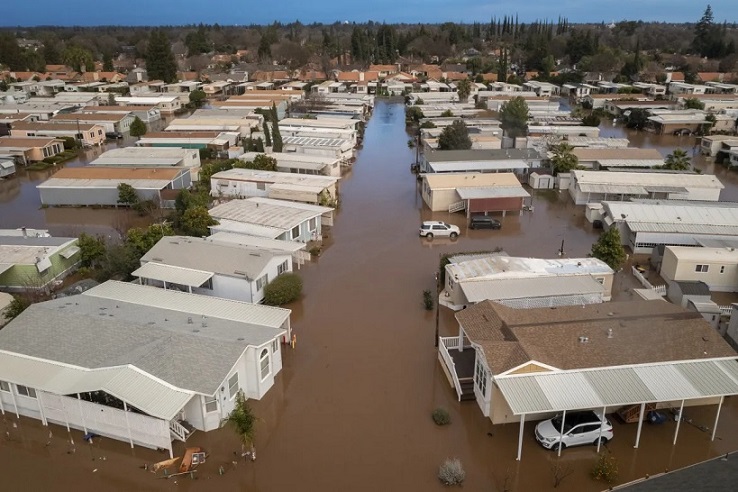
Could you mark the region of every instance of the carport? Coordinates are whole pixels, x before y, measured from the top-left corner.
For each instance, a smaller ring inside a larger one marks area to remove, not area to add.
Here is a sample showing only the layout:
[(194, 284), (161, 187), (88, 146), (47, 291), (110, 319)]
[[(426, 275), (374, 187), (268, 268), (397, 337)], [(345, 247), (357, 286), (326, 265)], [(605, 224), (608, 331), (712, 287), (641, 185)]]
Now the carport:
[(477, 213), (502, 212), (504, 217), (507, 211), (518, 211), (522, 213), (525, 199), (530, 197), (530, 194), (519, 185), (517, 186), (490, 186), (468, 187), (458, 187), (457, 192), (461, 200), (465, 202), (468, 217), (473, 213)]
[[(680, 418), (685, 401), (708, 398), (719, 398), (711, 439), (714, 440), (724, 397), (738, 394), (738, 358), (716, 358), (710, 359), (598, 368), (498, 376), (494, 380), (515, 416), (520, 416), (520, 425), (517, 460), (521, 460), (525, 417), (532, 414), (559, 412), (565, 422), (566, 411), (601, 409), (604, 416), (608, 408), (613, 409), (625, 406), (640, 405), (640, 415), (634, 448), (638, 448), (646, 403), (680, 402)], [(677, 442), (681, 418), (677, 422), (673, 443)]]

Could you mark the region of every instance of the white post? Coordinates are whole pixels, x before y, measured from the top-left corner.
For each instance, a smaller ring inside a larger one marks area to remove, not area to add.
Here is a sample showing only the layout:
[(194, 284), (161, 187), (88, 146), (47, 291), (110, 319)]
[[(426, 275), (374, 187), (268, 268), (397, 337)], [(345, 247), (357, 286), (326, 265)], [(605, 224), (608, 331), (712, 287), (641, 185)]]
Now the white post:
[(682, 415), (684, 404), (684, 400), (682, 400), (681, 403), (678, 418), (674, 437), (673, 441), (673, 445), (675, 445), (676, 444), (681, 422), (682, 420)]
[(639, 444), (642, 426), (645, 409), (645, 402), (641, 404), (641, 405), (639, 413), (639, 420), (637, 432), (636, 440), (634, 448), (638, 448)]
[(714, 441), (716, 435), (716, 431), (720, 414), (722, 405), (724, 400), (724, 396), (721, 396), (718, 407), (711, 437), (711, 441)]
[(83, 427), (84, 433), (87, 434), (88, 432), (85, 421), (83, 413), (83, 406), (82, 408), (81, 398), (79, 393), (77, 393), (78, 405), (80, 413), (80, 417)]
[(44, 410), (43, 412), (42, 396), (42, 392), (40, 391), (36, 391), (36, 398), (42, 423), (44, 426), (48, 426), (48, 422), (45, 417)]
[(172, 444), (170, 439), (168, 450), (169, 452), (170, 459), (173, 459), (173, 449)]
[(566, 410), (563, 411), (563, 412), (560, 431), (560, 438), (558, 446), (557, 454), (560, 458), (561, 455), (561, 451), (563, 446), (563, 432), (565, 424)]
[(463, 346), (464, 332), (460, 324), (459, 327), (458, 345), (458, 349), (461, 353), (463, 350)]
[(70, 430), (68, 414), (63, 396), (60, 400), (65, 421), (67, 431), (70, 432)]
[[(4, 406), (2, 400), (2, 395), (0, 392), (0, 411), (2, 415), (6, 415), (5, 414)], [(10, 390), (10, 386), (8, 386), (9, 388)]]
[(602, 436), (603, 427), (606, 425), (606, 416), (605, 418), (606, 407), (603, 407), (602, 416), (602, 422), (599, 431), (599, 433), (597, 445), (597, 453), (599, 453), (600, 452)]
[(19, 418), (19, 414), (18, 409), (17, 402), (15, 394), (14, 386), (11, 386), (11, 397), (12, 399), (15, 412), (17, 418)]
[(522, 449), (524, 430), (524, 424), (525, 414), (521, 415), (520, 423), (519, 436), (518, 447), (518, 451), (516, 460), (519, 461), (521, 460)]
[(132, 435), (129, 422), (128, 411), (127, 405), (125, 401), (123, 401), (123, 407), (125, 415), (126, 426), (129, 440), (131, 448), (134, 448), (133, 440), (132, 439)]

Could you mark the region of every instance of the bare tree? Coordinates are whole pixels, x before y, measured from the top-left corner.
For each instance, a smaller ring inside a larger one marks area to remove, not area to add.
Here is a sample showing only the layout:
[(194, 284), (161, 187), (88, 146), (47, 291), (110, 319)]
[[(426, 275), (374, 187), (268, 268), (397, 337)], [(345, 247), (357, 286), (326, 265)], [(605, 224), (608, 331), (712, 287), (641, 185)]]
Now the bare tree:
[(553, 487), (556, 488), (563, 482), (565, 478), (572, 474), (574, 471), (573, 467), (569, 464), (563, 465), (557, 460), (555, 463), (551, 464), (551, 472), (553, 476)]

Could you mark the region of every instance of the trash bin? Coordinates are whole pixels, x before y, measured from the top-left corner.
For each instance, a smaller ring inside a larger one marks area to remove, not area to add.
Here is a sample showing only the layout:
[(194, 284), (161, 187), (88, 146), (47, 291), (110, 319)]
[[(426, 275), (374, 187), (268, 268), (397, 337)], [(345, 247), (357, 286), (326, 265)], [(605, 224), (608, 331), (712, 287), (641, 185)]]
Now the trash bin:
[(667, 419), (666, 415), (660, 412), (654, 411), (650, 411), (647, 415), (647, 419), (650, 424), (656, 424), (654, 425), (663, 424)]

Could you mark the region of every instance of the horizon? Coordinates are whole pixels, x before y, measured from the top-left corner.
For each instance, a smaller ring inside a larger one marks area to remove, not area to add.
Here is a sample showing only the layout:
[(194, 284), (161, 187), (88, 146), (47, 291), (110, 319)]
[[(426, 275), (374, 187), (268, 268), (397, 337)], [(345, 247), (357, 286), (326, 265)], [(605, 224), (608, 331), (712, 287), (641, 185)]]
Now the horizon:
[[(561, 16), (573, 24), (594, 24), (627, 21), (637, 21), (673, 24), (696, 23), (701, 18), (708, 3), (699, 3), (692, 0), (648, 0), (648, 15), (619, 17), (602, 13), (613, 10), (612, 3), (602, 0), (564, 0), (558, 3), (535, 1), (524, 5), (510, 0), (499, 0), (480, 4), (474, 0), (458, 0), (452, 5), (440, 0), (405, 0), (401, 5), (392, 0), (376, 0), (370, 4), (355, 5), (335, 0), (323, 0), (318, 3), (307, 4), (299, 0), (283, 0), (279, 11), (291, 14), (274, 17), (274, 9), (250, 9), (248, 5), (233, 6), (229, 1), (210, 0), (207, 12), (200, 12), (202, 5), (194, 0), (161, 0), (154, 3), (143, 0), (130, 0), (124, 9), (116, 8), (103, 11), (89, 10), (89, 3), (78, 0), (68, 0), (63, 6), (53, 0), (39, 0), (22, 4), (13, 4), (0, 23), (0, 28), (79, 27), (179, 27), (198, 24), (245, 27), (271, 24), (275, 22), (330, 25), (336, 23), (439, 24), (446, 22), (469, 24), (476, 22), (486, 25), (492, 17), (517, 17), (521, 23), (543, 21), (556, 22)], [(709, 2), (712, 7), (715, 23), (738, 23), (738, 3), (734, 0), (714, 0)], [(643, 0), (621, 0), (617, 5), (618, 12), (643, 10)], [(391, 10), (393, 14), (381, 16), (376, 13)], [(243, 22), (233, 22), (236, 17), (243, 17)], [(78, 12), (84, 12), (84, 19), (80, 19)]]

